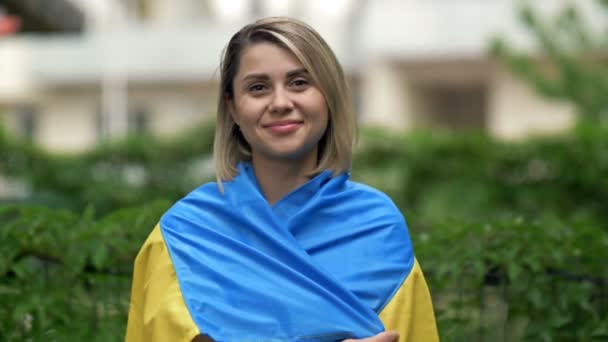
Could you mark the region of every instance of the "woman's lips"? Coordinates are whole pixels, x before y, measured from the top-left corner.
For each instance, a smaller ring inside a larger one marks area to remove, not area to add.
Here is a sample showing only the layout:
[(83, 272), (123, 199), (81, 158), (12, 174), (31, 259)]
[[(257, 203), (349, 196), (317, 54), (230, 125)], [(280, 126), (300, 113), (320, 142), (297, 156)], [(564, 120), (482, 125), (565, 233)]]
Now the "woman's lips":
[(265, 128), (269, 129), (272, 132), (276, 134), (285, 134), (290, 133), (295, 131), (302, 125), (302, 121), (290, 120), (287, 120), (283, 121), (279, 121), (275, 122), (265, 125)]

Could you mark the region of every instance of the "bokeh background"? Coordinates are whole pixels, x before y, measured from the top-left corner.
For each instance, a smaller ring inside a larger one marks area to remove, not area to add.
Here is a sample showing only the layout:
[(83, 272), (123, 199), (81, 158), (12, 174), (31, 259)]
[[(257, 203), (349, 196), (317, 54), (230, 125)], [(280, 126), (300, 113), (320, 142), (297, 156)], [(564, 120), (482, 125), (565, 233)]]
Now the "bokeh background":
[(418, 259), (426, 273), (434, 300), (442, 341), (608, 341), (608, 20), (608, 0), (485, 1), (481, 0), (332, 0), (0, 0), (0, 341), (116, 341), (124, 338), (133, 260), (140, 246), (167, 207), (198, 185), (214, 178), (211, 153), (221, 51), (233, 32), (257, 18), (272, 15), (294, 16), (311, 24), (327, 39), (344, 67), (354, 94), (361, 135), (353, 165), (353, 177), (389, 193), (406, 217)]

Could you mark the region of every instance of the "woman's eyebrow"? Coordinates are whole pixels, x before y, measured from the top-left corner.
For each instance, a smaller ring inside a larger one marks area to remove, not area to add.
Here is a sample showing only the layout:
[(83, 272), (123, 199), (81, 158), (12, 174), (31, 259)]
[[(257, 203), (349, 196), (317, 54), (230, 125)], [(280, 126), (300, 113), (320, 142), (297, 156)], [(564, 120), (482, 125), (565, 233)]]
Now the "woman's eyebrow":
[[(245, 76), (241, 79), (244, 81), (252, 79), (257, 80), (269, 80), (270, 78), (271, 77), (267, 74), (263, 73), (253, 73)], [(307, 69), (303, 68), (299, 68), (290, 71), (286, 73), (286, 77), (289, 78), (300, 75), (304, 74), (308, 74), (308, 73)]]
[(291, 78), (291, 77), (303, 74), (308, 74), (308, 73), (307, 69), (303, 68), (298, 68), (300, 69), (297, 69), (290, 71), (286, 74), (287, 78)]
[(258, 73), (260, 74), (249, 74), (242, 78), (244, 79), (241, 80), (245, 81), (250, 79), (263, 80), (267, 80), (271, 78), (268, 76), (270, 75)]

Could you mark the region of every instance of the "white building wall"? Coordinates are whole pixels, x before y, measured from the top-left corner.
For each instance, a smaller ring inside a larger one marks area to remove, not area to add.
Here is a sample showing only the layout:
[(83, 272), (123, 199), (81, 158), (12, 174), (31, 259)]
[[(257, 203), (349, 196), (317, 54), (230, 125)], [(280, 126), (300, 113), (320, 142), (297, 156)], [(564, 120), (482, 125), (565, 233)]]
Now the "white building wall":
[[(215, 114), (217, 67), (221, 50), (233, 33), (251, 19), (246, 11), (224, 22), (218, 18), (195, 23), (197, 0), (149, 0), (153, 11), (151, 20), (143, 26), (129, 21), (120, 0), (89, 1), (73, 0), (89, 4), (90, 31), (79, 37), (16, 37), (0, 41), (0, 105), (11, 111), (23, 105), (33, 105), (39, 109), (38, 140), (53, 150), (74, 150), (89, 147), (97, 141), (95, 112), (99, 110), (101, 92), (97, 86), (112, 72), (114, 63), (121, 66), (118, 77), (125, 77), (126, 98), (124, 112), (128, 112), (132, 106), (142, 106), (149, 112), (151, 132), (167, 135), (189, 126), (199, 118)], [(268, 15), (286, 14), (298, 16), (316, 28), (331, 45), (350, 77), (358, 80), (361, 124), (379, 125), (394, 129), (411, 129), (417, 124), (419, 88), (426, 83), (453, 84), (482, 83), (488, 89), (487, 128), (491, 133), (503, 138), (514, 138), (542, 130), (555, 131), (569, 127), (574, 122), (573, 109), (562, 103), (553, 103), (535, 95), (534, 91), (502, 69), (495, 71), (488, 69), (486, 58), (488, 39), (500, 31), (519, 46), (532, 47), (529, 36), (517, 18), (513, 0), (482, 1), (410, 0), (339, 1), (333, 2), (288, 0), (286, 6), (270, 6), (271, 1), (265, 1)], [(353, 9), (347, 6), (347, 13), (332, 12), (327, 9), (339, 2), (367, 4), (354, 21), (349, 15)], [(555, 12), (565, 0), (539, 0), (533, 4), (547, 13)], [(602, 23), (597, 12), (589, 11), (591, 1), (581, 1), (581, 5), (593, 23)], [(6, 115), (10, 127), (17, 127), (14, 116)], [(459, 65), (454, 60), (477, 61)]]
[[(50, 150), (60, 152), (79, 152), (93, 147), (104, 138), (100, 133), (100, 116), (103, 111), (102, 103), (98, 86), (88, 86), (78, 90), (71, 88), (55, 89), (36, 99), (33, 107), (37, 112), (36, 128), (33, 139), (39, 144)], [(200, 123), (215, 118), (215, 103), (217, 99), (215, 85), (200, 84), (196, 85), (165, 85), (130, 85), (127, 91), (127, 115), (139, 109), (145, 114), (147, 130), (153, 134), (166, 137), (173, 136)], [(13, 108), (10, 128), (15, 129), (18, 124), (15, 119), (18, 114), (17, 108)]]
[(31, 96), (34, 89), (33, 81), (29, 72), (29, 66), (31, 62), (30, 57), (30, 51), (27, 44), (18, 40), (4, 40), (0, 39), (0, 106), (4, 103), (15, 103), (27, 101)]
[(164, 0), (147, 0), (151, 17), (148, 19), (151, 24), (169, 26), (180, 26), (187, 25), (198, 22), (202, 20), (208, 20), (213, 18), (212, 7), (209, 1), (193, 0), (168, 1)]
[(411, 92), (408, 86), (407, 79), (399, 66), (385, 61), (380, 61), (367, 65), (362, 71), (361, 93), (363, 97), (360, 100), (361, 105), (360, 122), (364, 125), (385, 127), (395, 130), (405, 130), (411, 128), (413, 110), (411, 100)]
[(50, 93), (43, 96), (37, 101), (36, 106), (39, 110), (37, 114), (37, 127), (35, 135), (35, 141), (49, 150), (65, 152), (77, 152), (93, 146), (98, 142), (98, 136), (95, 123), (95, 107), (91, 106), (96, 102), (94, 95), (90, 92), (75, 91), (68, 93)]
[(149, 128), (152, 133), (161, 136), (171, 136), (177, 134), (183, 130), (191, 128), (197, 124), (215, 118), (217, 95), (216, 84), (204, 84), (202, 85), (180, 86), (135, 87), (130, 88), (129, 105), (131, 109), (142, 108), (146, 110), (149, 116)]
[(516, 78), (503, 68), (497, 66), (492, 80), (489, 99), (489, 106), (488, 129), (491, 134), (502, 139), (517, 139), (532, 135), (558, 133), (570, 128), (575, 124), (576, 116), (573, 106), (565, 102), (546, 99), (541, 97), (523, 81)]

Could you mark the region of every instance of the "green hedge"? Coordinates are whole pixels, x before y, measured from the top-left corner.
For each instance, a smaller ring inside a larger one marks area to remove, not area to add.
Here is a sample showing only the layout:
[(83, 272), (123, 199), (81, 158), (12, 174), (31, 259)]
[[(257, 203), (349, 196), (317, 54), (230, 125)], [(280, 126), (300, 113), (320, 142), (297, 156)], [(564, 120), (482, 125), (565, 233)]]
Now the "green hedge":
[(404, 212), (409, 224), (417, 256), (425, 270), (435, 299), (441, 334), (446, 341), (494, 340), (605, 340), (608, 335), (608, 233), (608, 129), (581, 125), (575, 132), (557, 137), (531, 139), (520, 143), (504, 143), (495, 141), (480, 133), (461, 135), (421, 132), (406, 136), (389, 136), (383, 131), (366, 132), (355, 161), (355, 178), (377, 185), (392, 196)]
[(0, 283), (0, 340), (7, 341), (118, 341), (124, 339), (133, 260), (143, 241), (160, 216), (169, 206), (169, 201), (158, 201), (131, 208), (119, 209), (105, 216), (96, 217), (92, 209), (87, 209), (81, 215), (68, 210), (34, 206), (5, 206), (0, 211), (0, 222), (4, 222), (0, 230)]
[[(418, 133), (402, 136), (374, 130), (364, 130), (354, 163), (353, 177), (383, 189), (392, 196), (407, 216), (418, 259), (426, 272), (436, 305), (442, 340), (601, 340), (608, 337), (608, 272), (604, 264), (608, 257), (608, 142), (606, 129), (582, 126), (575, 132), (554, 138), (539, 138), (519, 143), (499, 143), (481, 134)], [(125, 329), (133, 257), (167, 206), (212, 176), (207, 161), (211, 152), (212, 124), (197, 128), (176, 141), (160, 142), (148, 137), (135, 137), (77, 156), (53, 156), (0, 135), (0, 174), (21, 180), (31, 191), (30, 196), (4, 201), (0, 214), (0, 340), (121, 340)]]
[(608, 129), (582, 127), (574, 133), (550, 138), (537, 138), (517, 143), (498, 142), (478, 132), (463, 135), (428, 133), (418, 133), (406, 136), (388, 136), (383, 132), (369, 132), (365, 134), (354, 164), (356, 178), (378, 185), (391, 195), (406, 212), (414, 212), (428, 220), (434, 221), (449, 218), (482, 220), (516, 216), (521, 216), (528, 220), (546, 219), (561, 222), (588, 222), (608, 229), (608, 176)]
[(486, 341), (526, 339), (532, 341), (582, 341), (605, 340), (608, 336), (608, 276), (605, 263), (608, 258), (608, 237), (600, 227), (571, 225), (542, 222), (527, 222), (520, 218), (491, 222), (465, 223), (458, 220), (432, 226), (434, 231), (413, 236), (418, 258), (429, 271), (429, 284), (434, 293), (440, 328), (444, 340), (472, 340), (471, 336), (481, 337)]
[(195, 128), (169, 141), (160, 141), (148, 136), (131, 136), (121, 141), (103, 145), (92, 151), (79, 155), (49, 155), (30, 145), (16, 142), (0, 135), (0, 174), (25, 182), (33, 191), (25, 200), (26, 202), (81, 211), (92, 205), (98, 213), (106, 213), (123, 207), (136, 205), (157, 199), (177, 199), (193, 189), (198, 184), (210, 179), (210, 175), (208, 159), (212, 149), (214, 125), (210, 123)]

